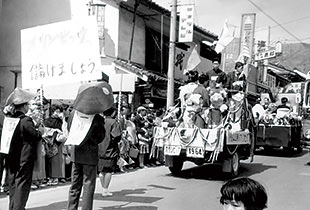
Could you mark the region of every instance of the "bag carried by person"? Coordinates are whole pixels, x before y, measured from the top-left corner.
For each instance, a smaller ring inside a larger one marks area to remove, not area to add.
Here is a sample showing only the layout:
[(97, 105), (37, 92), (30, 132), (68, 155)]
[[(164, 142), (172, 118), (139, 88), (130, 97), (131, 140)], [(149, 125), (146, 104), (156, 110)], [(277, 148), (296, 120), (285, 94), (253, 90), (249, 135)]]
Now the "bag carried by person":
[(129, 156), (132, 158), (137, 158), (139, 154), (139, 150), (136, 146), (132, 145), (129, 150)]

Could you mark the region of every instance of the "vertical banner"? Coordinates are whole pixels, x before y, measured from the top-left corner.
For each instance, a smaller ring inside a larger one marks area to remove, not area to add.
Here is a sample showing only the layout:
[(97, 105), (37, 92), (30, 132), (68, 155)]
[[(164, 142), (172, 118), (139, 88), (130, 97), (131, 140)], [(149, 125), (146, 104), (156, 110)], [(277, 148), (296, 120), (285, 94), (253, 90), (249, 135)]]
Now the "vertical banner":
[[(240, 44), (240, 55), (238, 60), (247, 64), (250, 64), (252, 60), (253, 49), (254, 43), (254, 34), (255, 26), (256, 14), (254, 13), (246, 13), (248, 14), (243, 14), (242, 13), (240, 39), (241, 37)], [(248, 66), (246, 66), (244, 70), (247, 77), (248, 73)]]
[(179, 29), (179, 34), (178, 41), (181, 42), (192, 42), (193, 40), (193, 34), (194, 18), (193, 13), (194, 15), (194, 6), (192, 5), (188, 5), (186, 6), (181, 6), (180, 9)]
[[(241, 26), (241, 30), (240, 34), (241, 38), (240, 45), (240, 53), (241, 55), (244, 50), (244, 52), (249, 54), (249, 59), (247, 63), (250, 63), (252, 58), (254, 42), (254, 32), (255, 28), (256, 14), (254, 13), (250, 13), (248, 14), (242, 14)], [(248, 49), (248, 53), (247, 51)]]

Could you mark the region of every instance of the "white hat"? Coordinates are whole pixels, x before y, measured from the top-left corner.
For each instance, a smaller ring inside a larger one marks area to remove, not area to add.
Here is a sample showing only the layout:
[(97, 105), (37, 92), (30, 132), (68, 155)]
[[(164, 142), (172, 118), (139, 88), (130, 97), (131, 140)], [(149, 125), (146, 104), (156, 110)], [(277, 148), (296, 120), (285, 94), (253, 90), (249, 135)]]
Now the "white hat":
[(147, 109), (143, 106), (139, 106), (137, 109), (138, 113), (139, 112), (143, 110), (145, 110)]

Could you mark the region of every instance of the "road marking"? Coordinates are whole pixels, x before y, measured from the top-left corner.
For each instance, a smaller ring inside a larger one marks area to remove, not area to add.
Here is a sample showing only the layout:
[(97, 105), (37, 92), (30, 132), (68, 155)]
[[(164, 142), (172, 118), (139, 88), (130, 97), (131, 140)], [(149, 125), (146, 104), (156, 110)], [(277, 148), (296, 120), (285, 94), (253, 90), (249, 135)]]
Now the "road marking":
[(298, 175), (309, 176), (310, 176), (310, 173), (301, 173)]

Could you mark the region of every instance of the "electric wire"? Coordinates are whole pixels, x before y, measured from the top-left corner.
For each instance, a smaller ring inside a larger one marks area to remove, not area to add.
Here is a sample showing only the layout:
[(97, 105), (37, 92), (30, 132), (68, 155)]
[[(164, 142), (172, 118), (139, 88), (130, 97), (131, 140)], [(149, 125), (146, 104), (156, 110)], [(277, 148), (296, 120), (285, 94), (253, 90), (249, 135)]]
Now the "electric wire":
[(299, 42), (304, 45), (307, 46), (304, 42), (299, 39), (299, 38), (289, 31), (276, 20), (271, 16), (268, 14), (261, 8), (251, 0), (247, 0), (260, 11), (270, 19), (274, 22), (285, 31)]
[[(310, 17), (310, 16), (304, 16), (306, 17), (302, 17), (297, 19), (292, 20), (282, 23), (281, 24), (281, 25), (285, 25), (296, 22), (306, 19), (309, 19)], [(268, 27), (260, 27), (256, 29), (256, 32), (267, 30), (268, 30)], [(278, 26), (280, 25), (272, 25), (274, 26), (270, 26), (270, 28), (280, 27)]]

